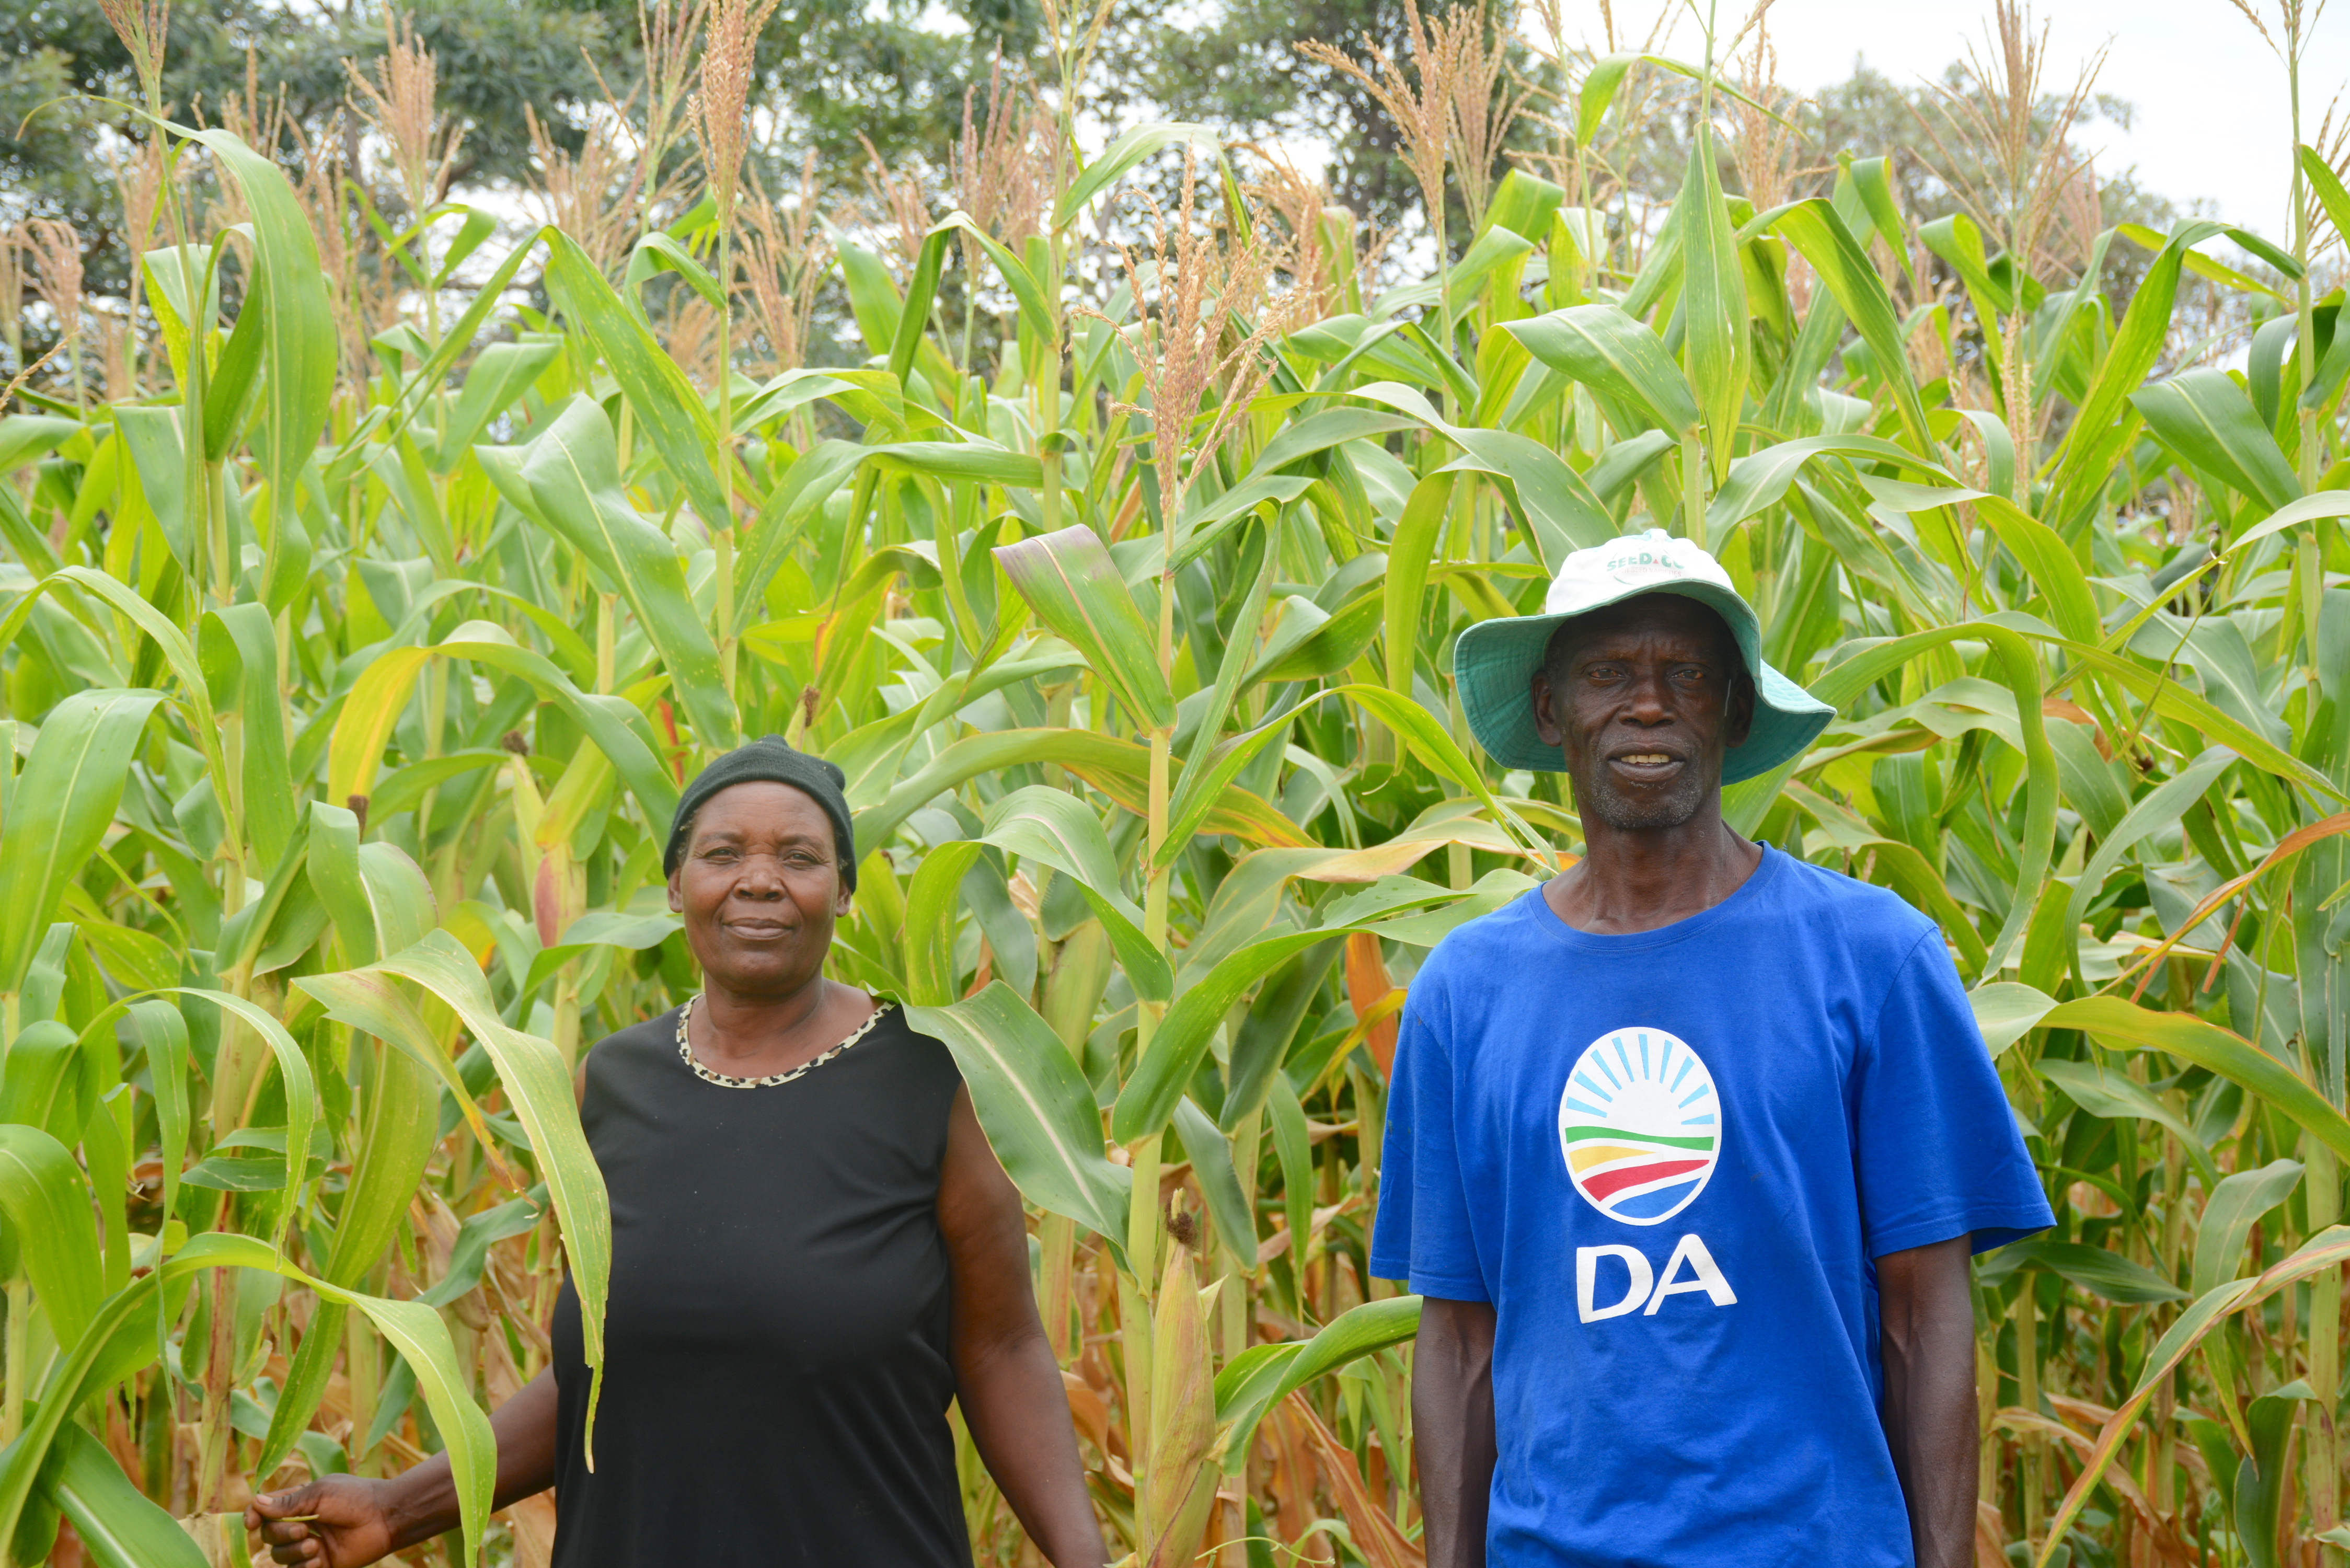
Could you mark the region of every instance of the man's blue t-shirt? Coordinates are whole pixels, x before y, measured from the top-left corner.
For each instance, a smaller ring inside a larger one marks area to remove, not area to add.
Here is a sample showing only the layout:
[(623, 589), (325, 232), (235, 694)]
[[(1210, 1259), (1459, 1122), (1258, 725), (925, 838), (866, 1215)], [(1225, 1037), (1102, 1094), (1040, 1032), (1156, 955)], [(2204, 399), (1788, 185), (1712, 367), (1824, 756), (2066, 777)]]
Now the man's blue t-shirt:
[(1493, 1390), (1499, 1448), (1487, 1540), (1495, 1568), (1912, 1563), (1909, 1524), (1881, 1422), (1876, 1257), (1971, 1232), (1978, 1252), (2054, 1223), (1939, 931), (1896, 896), (1767, 848), (1739, 891), (1705, 913), (1640, 935), (1588, 935), (1558, 919), (1538, 889), (1449, 935), (1412, 981), (1396, 1062), (1370, 1272), (1430, 1296), (1495, 1303)]

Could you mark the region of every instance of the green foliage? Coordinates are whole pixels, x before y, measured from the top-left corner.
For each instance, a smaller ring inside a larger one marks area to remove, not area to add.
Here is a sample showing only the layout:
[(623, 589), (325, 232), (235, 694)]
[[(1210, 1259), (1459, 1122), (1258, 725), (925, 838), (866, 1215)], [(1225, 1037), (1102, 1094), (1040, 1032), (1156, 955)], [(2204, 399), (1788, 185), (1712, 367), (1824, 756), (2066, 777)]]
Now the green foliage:
[[(452, 1453), (468, 1558), (493, 1536), (484, 1410), (546, 1363), (540, 1325), (567, 1270), (598, 1359), (611, 1230), (570, 1093), (582, 1052), (694, 989), (658, 862), (681, 779), (743, 734), (782, 732), (842, 766), (866, 857), (832, 971), (907, 1005), (956, 1055), (988, 1136), (1034, 1208), (1038, 1289), (1106, 1522), (1139, 1562), (1170, 1564), (1253, 1533), (1392, 1568), (1416, 1560), (1408, 1366), (1419, 1303), (1365, 1273), (1396, 1016), (1427, 950), (1582, 847), (1559, 777), (1495, 770), (1470, 742), (1450, 688), (1451, 647), (1471, 621), (1529, 611), (1566, 551), (1652, 524), (1700, 535), (1761, 613), (1771, 659), (1839, 710), (1810, 753), (1729, 792), (1731, 821), (1788, 852), (1895, 889), (1939, 920), (2060, 1218), (2056, 1231), (1977, 1268), (1989, 1483), (1983, 1532), (2041, 1561), (2118, 1562), (2126, 1540), (2282, 1563), (2339, 1526), (2340, 1446), (2313, 1413), (2339, 1401), (2350, 767), (2350, 596), (2334, 315), (2298, 251), (2261, 251), (2293, 296), (2241, 373), (2168, 363), (2188, 280), (2276, 303), (2285, 291), (2205, 255), (2215, 225), (2095, 236), (2077, 265), (1999, 253), (2016, 215), (1933, 212), (1868, 158), (1758, 213), (1696, 137), (1652, 244), (1594, 217), (1594, 147), (1568, 148), (1557, 182), (1451, 165), (1463, 244), (1427, 279), (1366, 298), (1360, 236), (1323, 212), (1252, 207), (1221, 133), (1191, 122), (1135, 126), (1093, 159), (1045, 159), (1031, 234), (968, 216), (913, 225), (898, 274), (847, 231), (830, 254), (858, 341), (827, 371), (704, 353), (689, 309), (762, 310), (745, 236), (691, 215), (656, 234), (534, 232), (469, 296), (449, 269), (489, 231), (453, 208), (396, 251), (423, 286), (397, 326), (372, 320), (286, 172), (231, 130), (155, 130), (253, 221), (249, 240), (173, 204), (143, 275), (159, 329), (138, 346), (139, 400), (63, 400), (0, 420), (0, 1539), (37, 1558), (65, 1520), (100, 1561), (168, 1561), (156, 1512), (221, 1514), (243, 1481)], [(1718, 71), (1627, 55), (1569, 71), (1586, 137), (1647, 138), (1659, 75), (1737, 103)], [(1107, 265), (1076, 241), (1080, 220), (1139, 181), (1168, 187), (1166, 265)], [(966, 1513), (985, 1561), (1017, 1561), (1018, 1528), (965, 1444)], [(1912, 243), (1951, 269), (1967, 306), (1922, 306)], [(2117, 241), (2151, 258), (2126, 298), (2101, 268)], [(503, 292), (544, 257), (546, 312)], [(1056, 101), (1046, 140), (1072, 147), (1077, 108)]]

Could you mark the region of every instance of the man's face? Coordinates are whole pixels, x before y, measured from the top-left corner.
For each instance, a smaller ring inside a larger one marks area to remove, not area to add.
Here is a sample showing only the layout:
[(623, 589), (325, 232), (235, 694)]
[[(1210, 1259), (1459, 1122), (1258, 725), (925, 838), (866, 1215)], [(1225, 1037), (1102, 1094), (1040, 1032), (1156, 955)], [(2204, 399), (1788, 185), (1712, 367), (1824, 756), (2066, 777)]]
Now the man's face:
[(1713, 610), (1686, 597), (1656, 592), (1625, 600), (1569, 622), (1531, 682), (1537, 730), (1545, 744), (1561, 746), (1580, 812), (1618, 829), (1670, 828), (1687, 823), (1719, 786), (1727, 749), (1745, 740), (1752, 716), (1753, 691), (1728, 628)]

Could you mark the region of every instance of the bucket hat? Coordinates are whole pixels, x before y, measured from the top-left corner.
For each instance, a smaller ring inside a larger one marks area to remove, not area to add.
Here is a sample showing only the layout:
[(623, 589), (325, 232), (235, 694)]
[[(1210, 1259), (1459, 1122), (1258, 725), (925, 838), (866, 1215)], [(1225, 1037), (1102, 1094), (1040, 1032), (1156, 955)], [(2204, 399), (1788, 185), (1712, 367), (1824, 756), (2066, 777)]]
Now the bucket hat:
[(1569, 555), (1546, 593), (1542, 615), (1486, 619), (1469, 628), (1455, 644), (1454, 675), (1464, 714), (1479, 743), (1504, 768), (1563, 772), (1561, 749), (1543, 743), (1536, 731), (1529, 685), (1558, 626), (1574, 618), (1643, 594), (1668, 593), (1696, 599), (1716, 611), (1729, 626), (1755, 685), (1756, 707), (1748, 738), (1726, 753), (1722, 780), (1725, 784), (1761, 775), (1802, 754), (1834, 717), (1834, 710), (1762, 661), (1758, 617), (1715, 559), (1694, 543), (1654, 528)]

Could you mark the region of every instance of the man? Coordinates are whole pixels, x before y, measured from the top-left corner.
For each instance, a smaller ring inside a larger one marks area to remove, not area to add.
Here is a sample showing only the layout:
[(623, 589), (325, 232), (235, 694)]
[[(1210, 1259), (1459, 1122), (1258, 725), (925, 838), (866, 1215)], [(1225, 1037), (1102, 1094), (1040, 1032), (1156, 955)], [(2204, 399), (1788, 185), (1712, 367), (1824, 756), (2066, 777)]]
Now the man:
[(1575, 867), (1445, 940), (1413, 980), (1396, 1064), (1371, 1270), (1424, 1294), (1412, 1402), (1430, 1568), (1820, 1566), (1959, 1568), (1972, 1562), (1978, 1444), (1969, 1256), (2054, 1223), (1939, 931), (1895, 896), (1743, 839), (1723, 823), (1721, 788), (1801, 756), (1831, 711), (1761, 660), (1758, 620), (1714, 559), (1655, 530), (1569, 557), (1537, 617), (1483, 622), (1461, 637), (1454, 662), (1463, 709), (1481, 744), (1507, 768), (1565, 771), (1571, 778), (1587, 849)]

